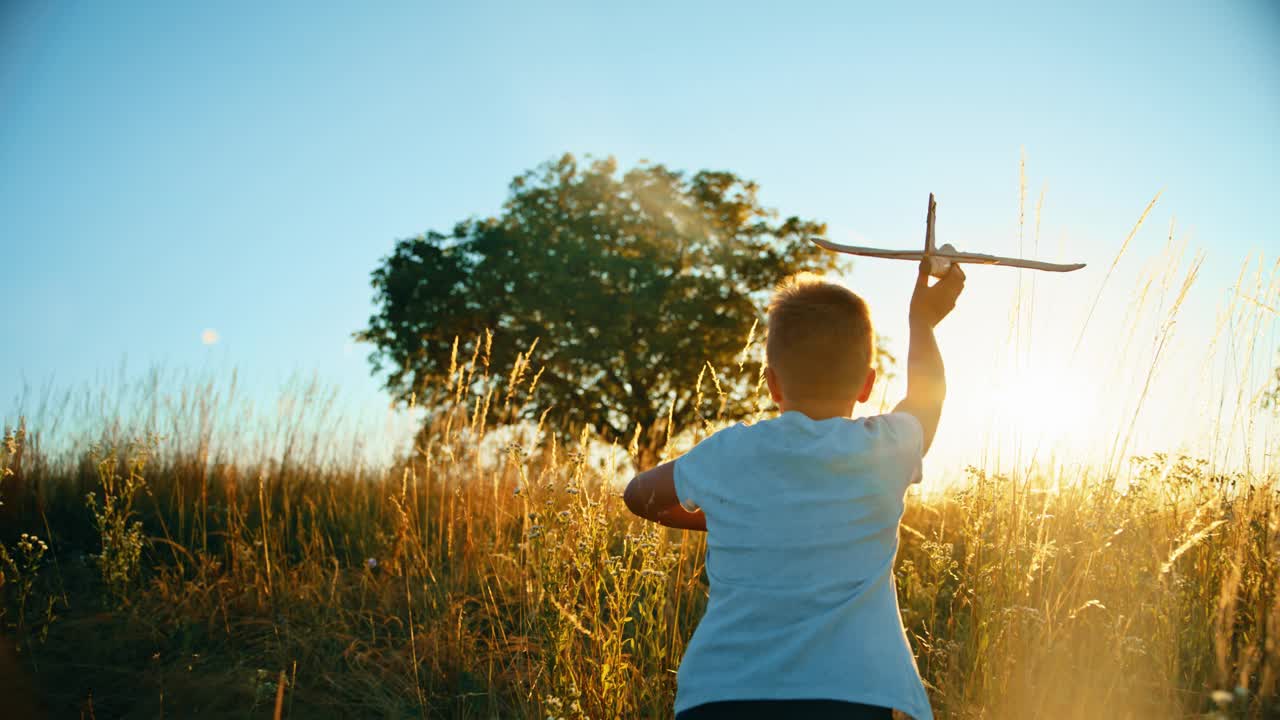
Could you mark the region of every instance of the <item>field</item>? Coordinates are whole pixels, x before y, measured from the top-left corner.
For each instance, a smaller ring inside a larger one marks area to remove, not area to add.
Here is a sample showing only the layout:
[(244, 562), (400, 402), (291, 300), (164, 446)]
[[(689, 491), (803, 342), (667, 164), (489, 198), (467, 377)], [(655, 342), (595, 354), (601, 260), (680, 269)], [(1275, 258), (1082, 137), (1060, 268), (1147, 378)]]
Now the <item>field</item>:
[[(324, 716), (481, 718), (502, 717), (661, 717), (670, 713), (677, 662), (705, 604), (701, 536), (644, 525), (627, 513), (618, 495), (616, 458), (584, 436), (568, 443), (544, 428), (488, 430), (488, 420), (504, 412), (498, 395), (469, 403), (459, 387), (454, 406), (437, 414), (418, 439), (416, 454), (399, 467), (378, 471), (325, 460), (321, 450), (241, 465), (174, 438), (104, 441), (91, 450), (50, 457), (20, 428), (6, 436), (5, 528), (31, 533), (5, 542), (6, 638), (39, 690), (26, 700), (54, 717)], [(969, 468), (970, 484), (946, 493), (909, 499), (896, 577), (905, 622), (939, 717), (1190, 717), (1215, 709), (1232, 718), (1276, 716), (1280, 499), (1273, 478), (1213, 474), (1192, 457), (1134, 458), (1131, 485), (1122, 493), (1099, 477), (1055, 487)]]
[[(306, 419), (329, 402), (321, 391), (303, 391), (266, 432), (248, 428), (211, 385), (148, 390), (131, 410), (121, 402), (78, 431), (20, 425), (5, 431), (0, 534), (4, 605), (0, 669), (10, 713), (40, 717), (296, 717), (569, 718), (670, 717), (678, 661), (706, 603), (702, 536), (644, 524), (626, 511), (619, 494), (635, 451), (555, 424), (554, 414), (512, 425), (538, 378), (528, 367), (491, 368), (480, 342), (461, 344), (442, 404), (419, 412), (426, 419), (409, 455), (393, 465), (369, 463), (340, 431)], [(1205, 458), (1169, 453), (1125, 458), (1121, 467), (1041, 463), (1028, 473), (969, 466), (964, 483), (907, 498), (896, 576), (903, 619), (938, 718), (1063, 718), (1280, 717), (1280, 489), (1273, 462), (1250, 470), (1223, 470)], [(718, 427), (717, 383), (703, 376), (705, 422), (694, 428), (667, 428), (667, 457)], [(1243, 424), (1270, 427), (1273, 410), (1253, 401)]]

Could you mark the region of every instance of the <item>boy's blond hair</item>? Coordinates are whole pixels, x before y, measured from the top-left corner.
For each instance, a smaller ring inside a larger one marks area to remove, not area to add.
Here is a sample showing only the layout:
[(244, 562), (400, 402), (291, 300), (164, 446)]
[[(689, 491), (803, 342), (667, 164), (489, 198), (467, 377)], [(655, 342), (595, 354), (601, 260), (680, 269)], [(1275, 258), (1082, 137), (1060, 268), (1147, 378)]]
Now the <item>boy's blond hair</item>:
[(794, 401), (844, 399), (859, 392), (873, 363), (875, 351), (874, 332), (868, 307), (864, 300), (843, 286), (828, 282), (811, 273), (799, 273), (783, 279), (776, 287), (768, 308), (767, 362), (774, 370), (787, 398)]

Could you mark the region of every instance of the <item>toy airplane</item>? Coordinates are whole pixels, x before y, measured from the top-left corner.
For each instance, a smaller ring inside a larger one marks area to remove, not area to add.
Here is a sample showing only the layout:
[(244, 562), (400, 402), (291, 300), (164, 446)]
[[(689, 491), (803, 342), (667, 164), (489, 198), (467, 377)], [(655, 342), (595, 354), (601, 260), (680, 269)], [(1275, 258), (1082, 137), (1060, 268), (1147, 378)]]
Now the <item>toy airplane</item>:
[(1003, 257), (977, 253), (961, 253), (948, 243), (936, 248), (934, 244), (934, 226), (936, 205), (934, 195), (930, 193), (927, 219), (925, 251), (881, 249), (848, 245), (832, 242), (824, 238), (813, 236), (809, 238), (812, 242), (830, 251), (859, 256), (918, 261), (927, 257), (931, 259), (931, 275), (938, 277), (944, 275), (953, 263), (962, 263), (991, 265), (1057, 272), (1071, 272), (1085, 267), (1085, 263), (1060, 264), (1017, 258)]

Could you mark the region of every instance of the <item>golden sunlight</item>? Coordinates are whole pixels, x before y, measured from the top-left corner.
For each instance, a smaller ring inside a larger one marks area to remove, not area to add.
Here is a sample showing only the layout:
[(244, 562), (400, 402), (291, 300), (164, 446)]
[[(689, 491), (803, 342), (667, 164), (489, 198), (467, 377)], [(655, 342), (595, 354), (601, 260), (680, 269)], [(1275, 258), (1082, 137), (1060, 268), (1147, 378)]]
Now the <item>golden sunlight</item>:
[(1095, 414), (1097, 390), (1081, 373), (1061, 366), (1047, 365), (1035, 365), (1017, 369), (997, 379), (991, 401), (996, 420), (1006, 431), (1012, 433), (1024, 443), (1033, 442), (1048, 448), (1072, 443), (1067, 441), (1074, 436), (1077, 441), (1088, 426), (1090, 416)]

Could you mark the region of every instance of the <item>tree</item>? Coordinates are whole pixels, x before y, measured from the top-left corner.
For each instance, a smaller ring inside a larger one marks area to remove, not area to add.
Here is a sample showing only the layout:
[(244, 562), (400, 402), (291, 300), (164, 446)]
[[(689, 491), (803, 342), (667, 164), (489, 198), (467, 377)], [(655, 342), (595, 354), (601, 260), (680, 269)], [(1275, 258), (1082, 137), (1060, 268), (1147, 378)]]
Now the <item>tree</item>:
[(579, 427), (584, 423), (625, 444), (640, 430), (640, 462), (653, 462), (664, 441), (667, 417), (677, 429), (697, 418), (695, 380), (708, 365), (719, 374), (726, 417), (739, 417), (750, 411), (760, 356), (740, 357), (753, 325), (763, 319), (762, 305), (774, 283), (797, 270), (833, 270), (838, 256), (820, 249), (806, 238), (826, 233), (824, 223), (779, 215), (759, 205), (756, 185), (727, 172), (702, 171), (690, 176), (645, 162), (619, 176), (613, 158), (581, 164), (569, 154), (514, 178), (500, 217), (460, 221), (448, 235), (435, 232), (399, 241), (371, 276), (378, 310), (358, 337), (374, 345), (370, 358), (375, 374), (386, 372), (386, 387), (401, 400), (413, 393), (428, 407), (437, 398), (431, 392), (448, 371), (455, 338), (479, 338), (488, 328), (494, 332), (492, 354), (496, 367), (508, 367), (531, 340), (539, 339), (534, 364), (543, 366), (543, 376), (527, 411), (531, 416), (552, 405), (559, 420)]

